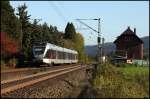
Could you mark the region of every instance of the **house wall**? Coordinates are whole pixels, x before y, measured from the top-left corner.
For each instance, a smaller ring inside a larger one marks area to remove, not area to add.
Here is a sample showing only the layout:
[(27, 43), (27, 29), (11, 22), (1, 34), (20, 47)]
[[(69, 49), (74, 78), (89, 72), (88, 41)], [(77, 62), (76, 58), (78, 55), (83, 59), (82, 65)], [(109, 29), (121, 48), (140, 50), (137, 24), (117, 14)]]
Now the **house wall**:
[(140, 44), (134, 47), (134, 51), (133, 54), (134, 52), (134, 57), (132, 58), (137, 59), (143, 59), (143, 44)]
[(143, 44), (142, 44), (139, 42), (138, 41), (136, 37), (132, 36), (122, 36), (116, 43), (116, 50), (125, 50), (126, 51), (127, 49), (127, 57), (130, 59), (143, 59)]

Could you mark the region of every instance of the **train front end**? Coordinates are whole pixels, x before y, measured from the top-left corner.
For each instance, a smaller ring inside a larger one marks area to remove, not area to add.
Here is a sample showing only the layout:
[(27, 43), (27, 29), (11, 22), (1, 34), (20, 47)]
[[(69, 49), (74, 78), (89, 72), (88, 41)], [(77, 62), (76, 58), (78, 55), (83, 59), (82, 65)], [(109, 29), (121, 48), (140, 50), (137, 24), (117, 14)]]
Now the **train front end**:
[(35, 63), (39, 64), (43, 64), (43, 56), (46, 46), (46, 44), (44, 43), (34, 43), (32, 48), (33, 58), (32, 62)]

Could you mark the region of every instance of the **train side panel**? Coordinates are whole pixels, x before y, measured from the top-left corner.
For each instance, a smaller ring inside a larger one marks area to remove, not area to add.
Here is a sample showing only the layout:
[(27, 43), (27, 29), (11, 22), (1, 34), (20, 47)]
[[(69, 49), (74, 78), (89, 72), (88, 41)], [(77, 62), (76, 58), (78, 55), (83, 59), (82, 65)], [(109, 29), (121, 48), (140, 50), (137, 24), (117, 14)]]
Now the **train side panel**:
[[(56, 64), (71, 63), (77, 63), (78, 61), (78, 57), (77, 59), (78, 53), (76, 51), (64, 48), (63, 48), (49, 43), (45, 44), (45, 46), (41, 46), (39, 47), (35, 46), (33, 50), (34, 55), (38, 57), (36, 57), (32, 60), (35, 60), (39, 62), (39, 61), (47, 64)], [(45, 50), (42, 49), (44, 48)], [(36, 55), (39, 54), (38, 56)], [(42, 58), (41, 56), (42, 54)]]

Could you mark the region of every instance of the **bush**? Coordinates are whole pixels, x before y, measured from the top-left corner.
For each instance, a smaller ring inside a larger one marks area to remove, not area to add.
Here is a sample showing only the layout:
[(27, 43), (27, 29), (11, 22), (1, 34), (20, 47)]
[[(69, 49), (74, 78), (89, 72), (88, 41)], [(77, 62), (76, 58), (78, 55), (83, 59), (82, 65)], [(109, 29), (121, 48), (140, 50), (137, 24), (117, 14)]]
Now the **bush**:
[[(110, 64), (105, 64), (100, 66), (99, 66), (98, 70), (96, 74), (96, 77), (92, 80), (92, 84), (95, 89), (96, 89), (98, 94), (96, 95), (97, 99), (98, 97), (101, 98), (140, 98), (149, 97), (149, 90), (146, 90), (149, 88), (149, 84), (144, 82), (148, 82), (149, 80), (147, 76), (142, 75), (138, 76), (139, 75), (136, 75), (137, 77), (130, 80), (125, 79), (125, 76), (128, 76), (124, 74), (119, 68), (114, 66)], [(128, 64), (124, 64), (125, 66), (127, 65), (128, 67)], [(143, 79), (141, 76), (144, 76)], [(127, 67), (123, 67), (121, 68), (125, 68)], [(144, 83), (146, 84), (143, 84)]]
[(7, 65), (10, 67), (17, 67), (15, 66), (19, 63), (18, 62), (16, 58), (11, 59), (9, 60)]
[(1, 60), (1, 66), (5, 66), (6, 65), (4, 60)]
[(147, 94), (149, 94), (149, 74), (147, 73), (144, 73), (140, 74), (135, 74), (134, 77), (135, 81), (138, 82), (139, 85), (143, 86), (144, 89)]
[(10, 68), (6, 66), (6, 62), (3, 60), (1, 60), (1, 70), (5, 70)]

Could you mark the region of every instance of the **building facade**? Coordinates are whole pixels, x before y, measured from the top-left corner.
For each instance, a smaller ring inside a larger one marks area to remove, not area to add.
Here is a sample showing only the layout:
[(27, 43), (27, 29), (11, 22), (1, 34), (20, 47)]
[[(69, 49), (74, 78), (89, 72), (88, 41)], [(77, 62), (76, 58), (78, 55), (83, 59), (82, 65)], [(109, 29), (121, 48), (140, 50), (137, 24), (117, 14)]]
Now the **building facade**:
[(136, 30), (134, 27), (134, 31), (131, 30), (129, 26), (121, 35), (117, 37), (117, 38), (114, 42), (116, 46), (116, 51), (122, 51), (126, 52), (126, 55), (128, 59), (143, 59), (143, 42), (136, 34)]

